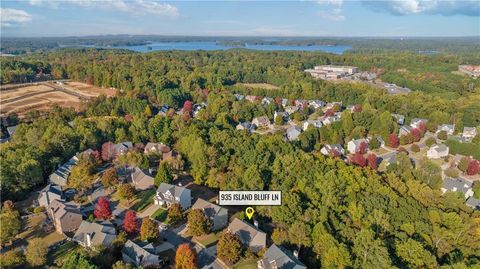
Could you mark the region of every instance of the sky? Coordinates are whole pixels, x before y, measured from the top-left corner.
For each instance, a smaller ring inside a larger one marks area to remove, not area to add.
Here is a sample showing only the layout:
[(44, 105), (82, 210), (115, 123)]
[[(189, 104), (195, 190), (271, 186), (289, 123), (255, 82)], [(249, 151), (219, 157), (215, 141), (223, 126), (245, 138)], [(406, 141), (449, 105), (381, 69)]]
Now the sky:
[(357, 1), (335, 0), (301, 1), (175, 1), (139, 0), (1, 0), (0, 19), (1, 36), (6, 37), (82, 36), (89, 35), (122, 34), (141, 35), (145, 34), (168, 35), (223, 36), (390, 36), (480, 36), (480, 0), (427, 0)]

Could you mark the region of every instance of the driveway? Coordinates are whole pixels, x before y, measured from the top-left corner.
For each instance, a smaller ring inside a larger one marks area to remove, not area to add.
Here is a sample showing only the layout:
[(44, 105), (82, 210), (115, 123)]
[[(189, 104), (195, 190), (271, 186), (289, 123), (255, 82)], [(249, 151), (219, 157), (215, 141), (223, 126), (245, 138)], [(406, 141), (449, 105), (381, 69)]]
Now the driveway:
[(139, 212), (138, 217), (142, 218), (149, 217), (155, 213), (161, 206), (159, 205), (152, 204), (146, 209), (140, 213)]

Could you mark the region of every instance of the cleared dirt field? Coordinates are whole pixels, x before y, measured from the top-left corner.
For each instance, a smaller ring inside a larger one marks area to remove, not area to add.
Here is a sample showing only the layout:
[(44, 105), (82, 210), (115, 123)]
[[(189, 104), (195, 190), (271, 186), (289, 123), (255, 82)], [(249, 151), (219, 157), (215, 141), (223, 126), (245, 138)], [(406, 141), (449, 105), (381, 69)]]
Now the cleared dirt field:
[(276, 86), (271, 84), (265, 83), (239, 83), (238, 85), (251, 88), (265, 89), (270, 90), (276, 90), (280, 88)]
[(115, 89), (105, 89), (78, 82), (69, 82), (61, 85), (50, 82), (44, 82), (37, 85), (32, 85), (10, 90), (4, 90), (0, 91), (0, 116), (4, 116), (12, 113), (16, 113), (21, 117), (25, 116), (29, 111), (36, 110), (40, 112), (44, 112), (49, 110), (56, 105), (63, 107), (70, 107), (78, 110), (83, 102), (85, 102), (89, 99), (103, 94), (107, 96), (111, 96), (115, 95), (116, 91)]

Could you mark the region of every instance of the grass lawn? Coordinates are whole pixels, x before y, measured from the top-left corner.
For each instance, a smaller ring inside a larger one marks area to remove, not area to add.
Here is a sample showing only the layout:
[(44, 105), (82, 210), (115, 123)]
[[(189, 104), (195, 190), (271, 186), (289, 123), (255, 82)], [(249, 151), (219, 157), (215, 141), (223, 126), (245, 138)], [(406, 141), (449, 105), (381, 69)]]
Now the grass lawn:
[(47, 234), (41, 226), (46, 219), (46, 215), (43, 213), (34, 215), (25, 220), (23, 224), (26, 229), (16, 237), (26, 240), (31, 240), (35, 238), (42, 238), (42, 241), (46, 242), (48, 245), (52, 245), (64, 239), (64, 236), (58, 233), (53, 230)]
[(247, 260), (242, 260), (233, 266), (234, 269), (257, 269), (257, 263), (258, 259), (245, 259)]
[(220, 234), (220, 232), (214, 233), (212, 231), (212, 233), (205, 235), (197, 237), (194, 237), (194, 240), (206, 248), (207, 248), (213, 245), (218, 241)]
[(72, 252), (82, 247), (75, 243), (70, 241), (62, 245), (56, 249), (49, 252), (47, 260), (49, 265), (54, 265), (52, 264), (60, 265), (67, 256)]
[(134, 203), (133, 209), (137, 211), (137, 212), (141, 212), (147, 208), (147, 207), (153, 203), (154, 196), (156, 192), (156, 190), (154, 189), (149, 189), (151, 190), (143, 191), (137, 194), (137, 197), (133, 203)]
[(389, 151), (383, 148), (379, 148), (371, 151), (377, 155), (382, 155), (389, 152)]
[(167, 217), (167, 210), (162, 208), (159, 208), (158, 210), (153, 213), (151, 217), (156, 220), (161, 222), (165, 222)]

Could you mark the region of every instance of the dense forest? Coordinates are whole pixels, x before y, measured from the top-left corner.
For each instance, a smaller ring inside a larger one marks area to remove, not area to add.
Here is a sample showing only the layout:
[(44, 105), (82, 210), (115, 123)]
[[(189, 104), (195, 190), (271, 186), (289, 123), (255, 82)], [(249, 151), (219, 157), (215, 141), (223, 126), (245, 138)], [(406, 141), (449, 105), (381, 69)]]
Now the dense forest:
[[(0, 146), (2, 197), (12, 199), (23, 197), (36, 186), (42, 186), (50, 172), (77, 152), (90, 148), (100, 150), (103, 143), (130, 140), (135, 143), (162, 142), (172, 146), (185, 158), (185, 166), (196, 183), (216, 189), (249, 189), (282, 190), (283, 206), (258, 208), (261, 228), (271, 233), (273, 242), (300, 249), (300, 258), (311, 268), (464, 268), (478, 266), (480, 262), (480, 214), (464, 205), (464, 197), (456, 193), (441, 194), (439, 187), (439, 168), (426, 162), (415, 168), (405, 154), (399, 154), (398, 163), (383, 173), (347, 164), (342, 160), (321, 155), (318, 148), (325, 143), (333, 143), (368, 134), (386, 136), (398, 129), (390, 113), (404, 114), (407, 118), (426, 117), (432, 124), (455, 123), (457, 128), (480, 125), (479, 81), (449, 73), (468, 58), (449, 55), (420, 55), (408, 52), (336, 55), (301, 52), (258, 52), (239, 50), (216, 52), (158, 52), (143, 54), (115, 50), (66, 49), (53, 52), (36, 54), (20, 59), (2, 58), (2, 83), (16, 82), (14, 72), (49, 70), (56, 78), (68, 78), (101, 86), (123, 89), (115, 98), (101, 97), (86, 104), (80, 115), (70, 110), (55, 109), (47, 119), (38, 119), (29, 124), (20, 124), (11, 142)], [(279, 106), (273, 103), (267, 106), (234, 99), (237, 92), (290, 98), (321, 99), (325, 101), (343, 101), (344, 105), (359, 104), (364, 108), (359, 113), (342, 115), (342, 121), (327, 127), (309, 129), (294, 143), (286, 142), (281, 135), (261, 135), (235, 130), (236, 123), (266, 114), (271, 118)], [(302, 72), (305, 68), (328, 63), (357, 65), (364, 70), (382, 69), (386, 80), (401, 80), (415, 91), (411, 94), (392, 96), (381, 90), (359, 83), (334, 84), (313, 79)], [(157, 108), (165, 103), (179, 109), (186, 100), (208, 103), (207, 107), (195, 118), (169, 113), (165, 116), (155, 115)], [(279, 86), (279, 90), (250, 89), (238, 83), (269, 83)], [(479, 61), (479, 55), (472, 55), (467, 61)]]

